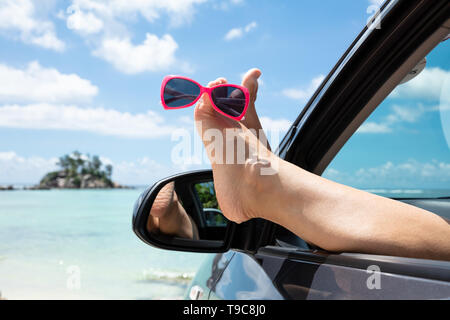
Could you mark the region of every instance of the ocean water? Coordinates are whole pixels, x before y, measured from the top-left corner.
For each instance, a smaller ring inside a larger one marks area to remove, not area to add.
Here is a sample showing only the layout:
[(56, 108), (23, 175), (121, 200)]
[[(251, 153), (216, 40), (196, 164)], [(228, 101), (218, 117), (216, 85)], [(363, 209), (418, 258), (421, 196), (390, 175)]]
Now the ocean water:
[[(190, 281), (206, 256), (202, 254), (171, 252), (154, 248), (143, 243), (132, 233), (131, 222), (133, 204), (142, 190), (53, 190), (51, 191), (8, 191), (0, 192), (0, 292), (6, 299), (177, 299), (182, 297)], [(393, 198), (430, 198), (450, 196), (450, 190), (432, 190), (375, 189), (366, 191)]]
[(8, 191), (0, 192), (0, 291), (3, 297), (9, 299), (176, 299), (182, 297), (190, 281), (205, 257), (204, 254), (181, 253), (156, 249), (141, 242), (132, 232), (131, 221), (133, 204), (142, 190), (54, 190), (50, 191)]

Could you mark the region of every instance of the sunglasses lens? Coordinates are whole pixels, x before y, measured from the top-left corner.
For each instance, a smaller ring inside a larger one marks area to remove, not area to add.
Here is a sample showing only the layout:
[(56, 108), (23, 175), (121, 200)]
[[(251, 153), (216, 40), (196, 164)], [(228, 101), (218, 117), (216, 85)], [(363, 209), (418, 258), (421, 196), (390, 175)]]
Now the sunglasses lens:
[(200, 87), (196, 84), (190, 81), (182, 79), (172, 79), (168, 81), (164, 89), (164, 102), (167, 107), (173, 108), (182, 107), (191, 104), (200, 94)]
[(233, 117), (237, 117), (241, 116), (244, 111), (246, 103), (246, 98), (244, 93), (241, 89), (233, 87), (224, 86), (214, 89), (211, 94), (214, 104), (223, 112), (228, 115)]

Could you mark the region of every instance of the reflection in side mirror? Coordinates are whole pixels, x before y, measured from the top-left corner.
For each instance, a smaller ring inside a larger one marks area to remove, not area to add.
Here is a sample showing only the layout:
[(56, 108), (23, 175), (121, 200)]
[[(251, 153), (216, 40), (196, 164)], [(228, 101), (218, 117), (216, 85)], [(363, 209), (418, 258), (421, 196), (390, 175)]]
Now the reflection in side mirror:
[(220, 210), (211, 208), (204, 208), (203, 211), (205, 218), (207, 226), (212, 227), (226, 227), (227, 223), (227, 221)]
[(228, 249), (233, 226), (223, 215), (217, 201), (211, 171), (203, 171), (180, 175), (160, 181), (142, 194), (136, 203), (133, 216), (133, 228), (138, 237), (147, 243), (165, 249), (201, 252), (222, 252)]
[(150, 210), (147, 221), (147, 231), (151, 233), (155, 236), (160, 235), (196, 240), (222, 240), (226, 231), (227, 221), (219, 209), (215, 193), (213, 182), (209, 181), (203, 182), (194, 182), (181, 185), (172, 181), (164, 185), (157, 195)]

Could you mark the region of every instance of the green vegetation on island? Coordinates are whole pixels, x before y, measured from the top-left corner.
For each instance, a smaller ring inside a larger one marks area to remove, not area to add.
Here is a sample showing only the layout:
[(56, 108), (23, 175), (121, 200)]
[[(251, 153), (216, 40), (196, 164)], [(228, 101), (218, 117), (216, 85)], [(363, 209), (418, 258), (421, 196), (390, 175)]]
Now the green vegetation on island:
[(60, 170), (47, 173), (41, 180), (38, 186), (31, 188), (34, 189), (50, 189), (57, 188), (78, 189), (113, 188), (125, 188), (122, 186), (113, 182), (111, 178), (113, 170), (112, 164), (104, 165), (98, 156), (84, 155), (77, 151), (75, 151), (71, 154), (60, 157), (57, 164), (60, 168)]

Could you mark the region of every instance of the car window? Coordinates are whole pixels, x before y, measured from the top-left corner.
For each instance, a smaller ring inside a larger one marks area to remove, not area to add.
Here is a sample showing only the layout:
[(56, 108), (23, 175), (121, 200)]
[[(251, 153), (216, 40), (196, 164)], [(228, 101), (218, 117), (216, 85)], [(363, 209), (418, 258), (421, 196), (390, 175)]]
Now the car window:
[(347, 143), (326, 170), (323, 176), (332, 180), (390, 198), (437, 198), (450, 196), (450, 60), (450, 41), (444, 41), (431, 52), (417, 69), (425, 68), (415, 78), (399, 85), (365, 122)]

